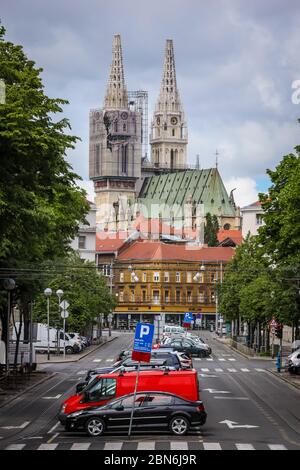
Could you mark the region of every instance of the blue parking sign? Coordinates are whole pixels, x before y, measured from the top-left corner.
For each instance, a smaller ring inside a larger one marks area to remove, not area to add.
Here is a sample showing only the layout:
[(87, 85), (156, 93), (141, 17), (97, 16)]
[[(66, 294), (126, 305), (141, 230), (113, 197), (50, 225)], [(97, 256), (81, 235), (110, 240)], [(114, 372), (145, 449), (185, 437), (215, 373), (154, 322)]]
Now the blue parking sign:
[(193, 313), (191, 312), (186, 312), (184, 318), (183, 323), (190, 323), (194, 320)]
[(152, 348), (152, 344), (154, 332), (154, 326), (153, 324), (143, 323), (137, 323), (136, 328), (134, 342), (133, 350), (137, 352), (150, 353), (151, 353)]

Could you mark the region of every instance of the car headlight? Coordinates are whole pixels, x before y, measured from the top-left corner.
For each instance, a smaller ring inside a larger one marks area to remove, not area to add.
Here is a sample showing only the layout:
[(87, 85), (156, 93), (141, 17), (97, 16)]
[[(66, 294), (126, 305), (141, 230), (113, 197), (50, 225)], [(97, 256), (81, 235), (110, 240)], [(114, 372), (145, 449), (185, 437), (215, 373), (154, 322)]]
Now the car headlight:
[(75, 417), (77, 417), (83, 413), (82, 409), (81, 411), (79, 411), (69, 414), (68, 416), (72, 418)]
[(64, 413), (65, 413), (65, 410), (67, 405), (65, 404), (64, 403), (61, 407), (61, 412)]

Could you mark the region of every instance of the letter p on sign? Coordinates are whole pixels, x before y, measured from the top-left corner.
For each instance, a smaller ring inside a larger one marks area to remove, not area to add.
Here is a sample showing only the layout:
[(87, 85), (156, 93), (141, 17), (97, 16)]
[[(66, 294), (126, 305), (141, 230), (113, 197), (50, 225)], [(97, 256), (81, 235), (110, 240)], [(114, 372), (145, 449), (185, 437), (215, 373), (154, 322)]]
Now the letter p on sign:
[(149, 335), (150, 331), (150, 329), (148, 325), (142, 325), (140, 332), (140, 338), (144, 338), (142, 337), (145, 336)]

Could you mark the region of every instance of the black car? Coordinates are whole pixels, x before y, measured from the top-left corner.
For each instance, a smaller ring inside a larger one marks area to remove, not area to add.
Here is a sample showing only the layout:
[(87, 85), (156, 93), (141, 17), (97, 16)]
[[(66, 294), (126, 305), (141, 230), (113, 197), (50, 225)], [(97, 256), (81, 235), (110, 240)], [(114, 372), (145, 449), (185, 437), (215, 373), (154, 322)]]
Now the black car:
[[(168, 430), (172, 433), (179, 436), (186, 434), (190, 428), (205, 424), (207, 416), (202, 401), (189, 401), (175, 395), (167, 393), (157, 392), (149, 391), (151, 392), (140, 392), (136, 394), (132, 428), (133, 431), (157, 430)], [(104, 406), (85, 410), (81, 410), (67, 415), (66, 420), (66, 427), (70, 430), (84, 429), (91, 437), (97, 437), (101, 435), (105, 432), (116, 431), (127, 433), (128, 431), (133, 404), (134, 394), (130, 394), (111, 401)]]
[(195, 355), (198, 357), (206, 357), (210, 355), (210, 350), (206, 349), (204, 349), (201, 345), (187, 339), (183, 338), (175, 338), (166, 344), (162, 344), (160, 345), (160, 349), (167, 348), (172, 348), (174, 351), (183, 352), (190, 355), (191, 356)]

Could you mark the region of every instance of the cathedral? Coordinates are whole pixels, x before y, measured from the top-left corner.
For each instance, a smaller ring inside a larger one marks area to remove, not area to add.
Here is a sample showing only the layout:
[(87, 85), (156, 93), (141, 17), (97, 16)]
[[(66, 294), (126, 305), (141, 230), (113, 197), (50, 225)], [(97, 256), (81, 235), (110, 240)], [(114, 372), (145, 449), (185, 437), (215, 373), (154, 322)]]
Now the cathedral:
[[(207, 213), (217, 216), (220, 228), (235, 230), (240, 229), (240, 218), (239, 209), (235, 204), (232, 193), (228, 196), (217, 167), (209, 169), (189, 168), (187, 160), (188, 130), (184, 112), (177, 84), (173, 40), (167, 39), (166, 44), (161, 84), (151, 124), (150, 135), (150, 160), (147, 155), (148, 141), (147, 92), (128, 92), (125, 82), (121, 41), (120, 35), (115, 35), (113, 41), (111, 67), (103, 107), (90, 111), (89, 166), (89, 175), (94, 184), (97, 213), (97, 225), (99, 231), (133, 231), (137, 226), (136, 220), (159, 220), (178, 234), (183, 226), (191, 229), (190, 235), (197, 232), (192, 229), (199, 228)], [(201, 213), (195, 214), (200, 205)], [(188, 210), (180, 210), (185, 206)]]

